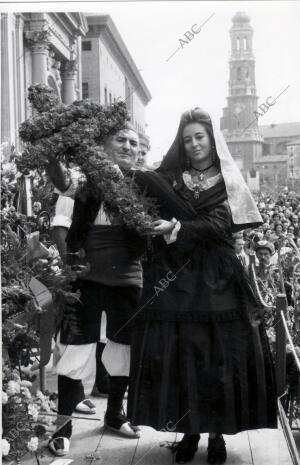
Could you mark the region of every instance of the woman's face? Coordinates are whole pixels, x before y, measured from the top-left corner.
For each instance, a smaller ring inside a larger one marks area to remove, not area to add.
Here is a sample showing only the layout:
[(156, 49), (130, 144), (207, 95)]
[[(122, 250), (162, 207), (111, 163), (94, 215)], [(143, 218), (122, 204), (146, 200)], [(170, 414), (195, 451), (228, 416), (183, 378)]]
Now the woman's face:
[(208, 133), (203, 125), (197, 122), (193, 122), (188, 124), (183, 130), (183, 140), (185, 151), (187, 158), (191, 160), (192, 166), (194, 162), (201, 162), (208, 159), (211, 153), (211, 144)]
[(270, 229), (266, 229), (265, 232), (265, 238), (268, 239), (270, 238), (272, 234), (272, 230)]

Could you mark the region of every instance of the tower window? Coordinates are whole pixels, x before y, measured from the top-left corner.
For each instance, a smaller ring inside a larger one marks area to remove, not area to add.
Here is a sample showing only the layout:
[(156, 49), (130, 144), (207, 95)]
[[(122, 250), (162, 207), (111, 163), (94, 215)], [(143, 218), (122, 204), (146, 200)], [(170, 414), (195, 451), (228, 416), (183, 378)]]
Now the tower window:
[(237, 69), (237, 81), (240, 81), (241, 79), (241, 69), (239, 66)]
[(82, 98), (85, 99), (89, 97), (88, 84), (87, 82), (83, 82), (82, 85)]
[(244, 40), (244, 50), (247, 50), (247, 38), (245, 35)]
[(91, 41), (83, 41), (82, 44), (82, 51), (91, 51), (92, 47), (91, 49)]
[(105, 104), (106, 106), (108, 102), (107, 93), (107, 88), (104, 89)]
[(240, 48), (240, 39), (241, 38), (237, 37), (237, 49), (239, 52)]
[(110, 106), (112, 103), (112, 95), (113, 94), (109, 93), (109, 100)]

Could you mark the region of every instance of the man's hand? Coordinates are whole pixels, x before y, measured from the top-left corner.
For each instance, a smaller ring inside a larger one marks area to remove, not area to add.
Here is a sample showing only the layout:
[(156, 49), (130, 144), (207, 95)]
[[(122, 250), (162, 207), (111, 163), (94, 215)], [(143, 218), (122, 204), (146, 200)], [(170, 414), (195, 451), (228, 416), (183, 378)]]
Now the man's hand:
[(61, 192), (63, 192), (67, 190), (70, 186), (71, 182), (71, 178), (69, 173), (55, 157), (53, 157), (53, 158), (49, 163), (46, 168), (46, 171), (52, 182), (57, 189)]

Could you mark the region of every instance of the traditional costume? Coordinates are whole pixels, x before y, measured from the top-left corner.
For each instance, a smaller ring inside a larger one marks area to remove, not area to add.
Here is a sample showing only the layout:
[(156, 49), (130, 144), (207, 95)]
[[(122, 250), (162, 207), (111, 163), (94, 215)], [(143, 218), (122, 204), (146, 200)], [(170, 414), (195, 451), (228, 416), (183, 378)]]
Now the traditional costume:
[(188, 171), (183, 148), (182, 132), (187, 122), (203, 120), (203, 116), (197, 119), (197, 109), (183, 115), (176, 138), (157, 172), (136, 173), (137, 182), (147, 187), (147, 193), (158, 200), (161, 218), (167, 220), (174, 218), (179, 226), (173, 238), (167, 243), (161, 236), (152, 241), (152, 253), (144, 268), (144, 287), (139, 312), (134, 321), (131, 351), (131, 378), (128, 402), (128, 416), (137, 425), (148, 425), (158, 430), (164, 429), (191, 434), (206, 432), (233, 434), (245, 430), (264, 428), (277, 428), (276, 393), (272, 360), (266, 335), (261, 322), (258, 305), (241, 264), (235, 255), (233, 247), (232, 232), (259, 225), (262, 221), (252, 196), (231, 156), (221, 133), (208, 115), (204, 116), (204, 121), (212, 126), (215, 148), (220, 169), (220, 173), (195, 187)]
[[(73, 285), (73, 291), (80, 291), (80, 299), (75, 303), (65, 307), (63, 317), (57, 337), (55, 366), (58, 377), (58, 414), (70, 416), (83, 395), (82, 379), (92, 372), (96, 350), (96, 344), (100, 339), (101, 315), (106, 312), (106, 335), (108, 342), (103, 352), (109, 351), (107, 368), (109, 375), (109, 384), (108, 401), (105, 422), (108, 427), (128, 437), (139, 437), (137, 430), (122, 413), (122, 402), (128, 383), (129, 366), (130, 320), (138, 306), (142, 285), (142, 269), (140, 258), (144, 251), (145, 241), (122, 226), (117, 218), (112, 218), (104, 209), (103, 198), (88, 196), (88, 185), (84, 194), (77, 192), (78, 184), (74, 178), (65, 194), (75, 198), (72, 222), (66, 238), (68, 254), (71, 263), (78, 260), (77, 255), (81, 248), (85, 253), (84, 263), (89, 263), (89, 270)], [(63, 429), (55, 433), (48, 446), (58, 455), (64, 455), (69, 447), (65, 439), (70, 437), (73, 429), (70, 422)], [(99, 364), (101, 354), (96, 357)], [(119, 358), (120, 348), (122, 353)]]

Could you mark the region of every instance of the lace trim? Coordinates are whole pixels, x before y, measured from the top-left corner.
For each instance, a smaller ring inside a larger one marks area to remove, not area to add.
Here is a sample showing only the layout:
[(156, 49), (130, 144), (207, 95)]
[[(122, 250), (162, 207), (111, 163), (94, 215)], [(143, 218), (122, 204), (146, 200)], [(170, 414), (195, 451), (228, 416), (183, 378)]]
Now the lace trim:
[(201, 181), (198, 178), (197, 182), (194, 181), (189, 171), (184, 171), (182, 174), (183, 180), (185, 184), (191, 191), (195, 191), (196, 189), (200, 191), (203, 191), (208, 189), (212, 187), (218, 183), (222, 181), (222, 174), (220, 173), (205, 180)]

